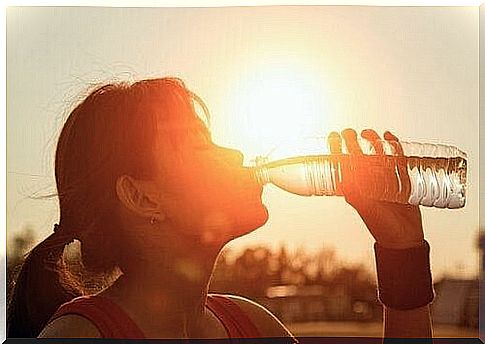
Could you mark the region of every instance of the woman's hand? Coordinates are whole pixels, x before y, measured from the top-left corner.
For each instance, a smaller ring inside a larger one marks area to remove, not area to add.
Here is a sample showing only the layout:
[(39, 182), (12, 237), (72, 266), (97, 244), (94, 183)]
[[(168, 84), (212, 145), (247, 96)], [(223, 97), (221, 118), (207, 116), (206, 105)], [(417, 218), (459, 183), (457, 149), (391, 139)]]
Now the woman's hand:
[[(348, 151), (351, 156), (352, 169), (345, 165), (342, 172), (343, 181), (342, 190), (347, 202), (357, 210), (372, 235), (381, 247), (396, 249), (404, 249), (423, 245), (424, 238), (420, 211), (418, 206), (376, 200), (365, 196), (373, 192), (369, 192), (369, 186), (375, 188), (374, 192), (380, 193), (385, 188), (376, 188), (383, 183), (393, 181), (395, 171), (389, 167), (379, 166), (379, 159), (372, 160), (367, 157), (359, 158), (362, 154), (355, 131), (351, 129), (346, 129), (342, 133)], [(432, 332), (429, 305), (404, 311), (384, 307), (384, 338), (432, 338)], [(409, 196), (410, 184), (406, 164), (397, 164), (400, 178), (403, 201)], [(361, 136), (372, 143), (377, 154), (383, 154), (383, 148), (378, 135), (372, 129), (362, 131)], [(330, 134), (329, 141), (332, 154), (341, 154), (341, 136), (335, 132)], [(398, 156), (404, 154), (397, 138), (389, 132), (385, 132), (384, 138), (392, 143)], [(395, 184), (389, 187), (396, 189)], [(367, 181), (369, 185), (361, 185)]]
[[(353, 161), (352, 171), (344, 168), (343, 175), (343, 193), (347, 202), (356, 209), (374, 238), (382, 247), (402, 249), (419, 246), (423, 243), (424, 237), (420, 210), (418, 206), (374, 200), (359, 192), (358, 183), (365, 182), (365, 175), (376, 172), (367, 168), (365, 163), (359, 164), (358, 160)], [(352, 129), (345, 129), (342, 133), (348, 151), (353, 157), (363, 154), (357, 140), (357, 133)], [(381, 139), (375, 131), (368, 129), (362, 132), (361, 136), (372, 143), (377, 154), (383, 154)], [(341, 137), (338, 133), (334, 132), (329, 135), (329, 142), (332, 154), (341, 154)], [(398, 155), (402, 155), (402, 148), (397, 138), (389, 132), (385, 132), (384, 137), (387, 141), (392, 141)], [(405, 175), (405, 182), (409, 188), (409, 180), (406, 167), (399, 168), (400, 175)], [(350, 172), (354, 175), (349, 177)]]

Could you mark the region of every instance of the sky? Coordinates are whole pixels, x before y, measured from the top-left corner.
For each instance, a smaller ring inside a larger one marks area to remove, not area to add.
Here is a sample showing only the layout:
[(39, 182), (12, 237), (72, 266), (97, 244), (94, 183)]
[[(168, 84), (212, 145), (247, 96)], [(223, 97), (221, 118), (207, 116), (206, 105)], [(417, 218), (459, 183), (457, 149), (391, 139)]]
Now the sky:
[[(373, 128), (380, 133), (388, 129), (404, 140), (451, 144), (468, 153), (468, 190), (466, 207), (457, 211), (421, 207), (425, 235), (431, 246), (432, 269), (435, 276), (453, 275), (472, 276), (479, 270), (476, 240), (478, 232), (478, 7), (271, 6), (265, 7), (184, 8), (7, 8), (7, 238), (28, 225), (34, 229), (39, 240), (48, 235), (58, 218), (56, 199), (33, 199), (54, 192), (53, 161), (56, 139), (67, 114), (93, 86), (116, 80), (132, 80), (160, 76), (178, 76), (205, 101), (211, 112), (212, 133), (216, 143), (242, 150), (248, 160), (266, 152), (277, 143), (296, 136), (322, 135), (333, 130)], [(344, 261), (363, 263), (373, 269), (372, 240), (358, 214), (341, 197), (300, 197), (268, 185), (262, 197), (271, 217), (265, 226), (229, 245), (234, 250), (257, 244), (302, 247), (310, 251), (325, 247), (334, 249)]]

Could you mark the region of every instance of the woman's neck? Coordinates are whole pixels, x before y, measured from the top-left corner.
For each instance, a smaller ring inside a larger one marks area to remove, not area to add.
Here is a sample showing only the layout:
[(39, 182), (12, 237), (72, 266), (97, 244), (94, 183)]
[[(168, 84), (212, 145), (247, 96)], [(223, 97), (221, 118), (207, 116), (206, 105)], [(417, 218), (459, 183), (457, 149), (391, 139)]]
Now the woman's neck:
[(170, 256), (166, 255), (158, 262), (153, 260), (142, 263), (143, 259), (137, 261), (137, 268), (129, 268), (106, 292), (124, 307), (129, 314), (135, 319), (138, 324), (143, 323), (146, 329), (155, 328), (166, 334), (167, 337), (181, 338), (190, 336), (203, 330), (201, 325), (207, 317), (207, 311), (205, 307), (208, 289), (214, 265), (217, 258), (218, 252), (205, 252), (203, 256), (179, 255), (174, 254)]

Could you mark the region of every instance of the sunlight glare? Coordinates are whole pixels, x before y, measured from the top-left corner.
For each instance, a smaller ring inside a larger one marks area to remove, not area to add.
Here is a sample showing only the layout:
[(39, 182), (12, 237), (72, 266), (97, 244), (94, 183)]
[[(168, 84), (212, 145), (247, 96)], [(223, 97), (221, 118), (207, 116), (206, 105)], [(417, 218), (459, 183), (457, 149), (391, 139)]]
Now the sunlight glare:
[(239, 147), (245, 154), (247, 164), (257, 155), (265, 155), (276, 146), (286, 140), (305, 136), (320, 135), (324, 129), (328, 114), (325, 100), (324, 83), (314, 71), (301, 63), (276, 62), (259, 65), (241, 77), (234, 91), (229, 104), (232, 108), (227, 112), (233, 116), (234, 123), (238, 123)]

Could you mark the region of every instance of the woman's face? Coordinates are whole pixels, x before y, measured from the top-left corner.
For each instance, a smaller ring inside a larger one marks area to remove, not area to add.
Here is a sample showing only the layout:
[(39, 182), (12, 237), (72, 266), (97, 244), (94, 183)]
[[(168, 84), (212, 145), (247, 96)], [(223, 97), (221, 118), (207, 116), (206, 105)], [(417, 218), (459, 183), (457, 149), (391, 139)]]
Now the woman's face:
[(265, 224), (268, 218), (267, 208), (262, 204), (261, 198), (262, 188), (251, 175), (250, 169), (242, 166), (243, 158), (242, 154), (238, 151), (218, 146), (211, 141), (205, 128), (197, 126), (196, 130), (187, 130), (184, 134), (177, 137), (176, 144), (169, 144), (161, 148), (160, 173), (157, 182), (163, 194), (168, 196), (166, 206), (167, 216), (173, 224), (181, 230), (207, 244), (220, 244), (250, 232)]

